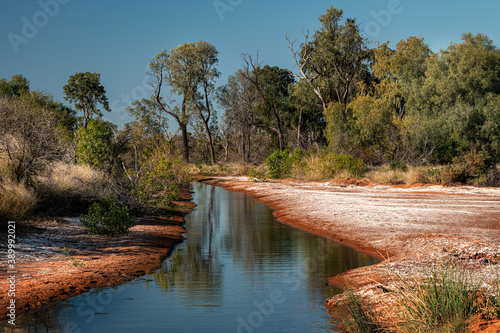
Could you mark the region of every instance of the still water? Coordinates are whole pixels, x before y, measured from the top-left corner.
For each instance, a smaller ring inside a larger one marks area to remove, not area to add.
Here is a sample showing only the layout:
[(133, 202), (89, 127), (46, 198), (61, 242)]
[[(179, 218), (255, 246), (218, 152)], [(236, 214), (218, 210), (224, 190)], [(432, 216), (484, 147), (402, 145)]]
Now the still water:
[(376, 259), (356, 252), (349, 248), (276, 222), (270, 209), (244, 194), (227, 191), (218, 187), (193, 183), (193, 200), (198, 205), (186, 218), (186, 240), (176, 248), (172, 254), (154, 274), (144, 276), (122, 286), (97, 290), (58, 303), (54, 303), (17, 318), (14, 331), (4, 323), (0, 326), (3, 332), (235, 332), (243, 333), (264, 332), (332, 332), (335, 323), (328, 315), (324, 306), (325, 300), (339, 290), (324, 284), (327, 278), (349, 269), (376, 263)]

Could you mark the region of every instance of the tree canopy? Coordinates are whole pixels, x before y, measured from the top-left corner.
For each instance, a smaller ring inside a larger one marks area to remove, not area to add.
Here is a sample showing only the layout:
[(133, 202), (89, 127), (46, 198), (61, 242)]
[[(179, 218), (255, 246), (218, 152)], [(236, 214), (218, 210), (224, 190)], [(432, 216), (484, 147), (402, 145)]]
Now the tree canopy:
[(75, 105), (75, 108), (83, 113), (83, 127), (87, 127), (90, 119), (92, 119), (94, 115), (99, 117), (102, 116), (102, 112), (98, 107), (100, 103), (103, 109), (109, 112), (110, 111), (108, 100), (106, 96), (106, 92), (100, 81), (100, 73), (78, 72), (68, 78), (68, 83), (63, 88), (65, 95), (65, 100), (66, 100)]

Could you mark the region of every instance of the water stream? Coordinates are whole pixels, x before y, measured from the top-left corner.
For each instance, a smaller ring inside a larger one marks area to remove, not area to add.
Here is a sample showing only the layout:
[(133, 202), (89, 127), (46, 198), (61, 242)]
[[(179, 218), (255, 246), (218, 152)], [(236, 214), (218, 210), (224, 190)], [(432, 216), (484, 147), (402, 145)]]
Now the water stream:
[(227, 191), (218, 187), (195, 183), (193, 187), (193, 201), (198, 205), (186, 218), (186, 240), (176, 248), (172, 254), (154, 274), (146, 275), (121, 286), (90, 291), (82, 295), (48, 305), (17, 318), (15, 330), (5, 323), (0, 324), (0, 330), (4, 332), (171, 332), (237, 332), (241, 333), (272, 332), (333, 332), (334, 322), (327, 313), (324, 305), (327, 298), (340, 291), (324, 284), (327, 278), (352, 268), (374, 264), (377, 260), (325, 239), (276, 222), (270, 209), (244, 194)]

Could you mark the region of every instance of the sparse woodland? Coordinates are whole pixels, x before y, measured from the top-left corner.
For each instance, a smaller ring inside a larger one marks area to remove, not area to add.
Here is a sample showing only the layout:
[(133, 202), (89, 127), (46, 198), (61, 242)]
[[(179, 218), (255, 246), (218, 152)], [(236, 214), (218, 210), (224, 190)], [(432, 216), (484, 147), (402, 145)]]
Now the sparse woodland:
[(331, 7), (319, 17), (319, 27), (314, 31), (303, 30), (303, 40), (288, 40), (289, 49), (282, 52), (295, 60), (296, 68), (286, 69), (268, 64), (256, 54), (243, 54), (241, 68), (221, 84), (217, 48), (207, 41), (185, 43), (169, 51), (164, 50), (153, 56), (148, 66), (153, 93), (149, 98), (135, 101), (126, 109), (133, 121), (118, 125), (102, 120), (102, 111), (111, 111), (99, 73), (74, 73), (63, 88), (69, 108), (48, 93), (31, 89), (28, 79), (19, 74), (0, 80), (0, 215), (3, 219), (22, 219), (33, 215), (54, 216), (85, 213), (93, 202), (105, 202), (112, 196), (119, 204), (126, 204), (134, 214), (157, 212), (169, 208), (192, 173), (227, 173), (252, 175), (254, 179), (286, 177), (313, 179), (364, 177), (373, 182), (419, 183), (424, 182), (444, 183), (455, 182), (500, 186), (500, 51), (488, 37), (482, 34), (464, 33), (460, 43), (452, 43), (444, 50), (432, 51), (421, 36), (412, 36), (395, 43), (380, 43), (373, 49), (362, 34), (356, 20), (344, 18), (342, 10)]

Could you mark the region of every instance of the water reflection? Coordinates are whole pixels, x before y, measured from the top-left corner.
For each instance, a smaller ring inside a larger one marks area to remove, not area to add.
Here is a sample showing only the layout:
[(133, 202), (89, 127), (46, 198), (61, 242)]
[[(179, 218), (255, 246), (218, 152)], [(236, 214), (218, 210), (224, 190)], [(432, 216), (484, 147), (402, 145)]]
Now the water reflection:
[(229, 192), (220, 188), (194, 183), (194, 201), (199, 205), (187, 217), (187, 240), (176, 248), (172, 255), (157, 272), (117, 288), (98, 291), (70, 299), (65, 303), (58, 303), (18, 318), (26, 323), (17, 332), (122, 332), (126, 331), (163, 332), (308, 332), (335, 325), (324, 309), (325, 299), (332, 295), (332, 289), (324, 284), (327, 278), (345, 270), (375, 263), (374, 259), (337, 244), (276, 222), (271, 212), (267, 207), (240, 193)]

